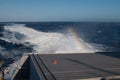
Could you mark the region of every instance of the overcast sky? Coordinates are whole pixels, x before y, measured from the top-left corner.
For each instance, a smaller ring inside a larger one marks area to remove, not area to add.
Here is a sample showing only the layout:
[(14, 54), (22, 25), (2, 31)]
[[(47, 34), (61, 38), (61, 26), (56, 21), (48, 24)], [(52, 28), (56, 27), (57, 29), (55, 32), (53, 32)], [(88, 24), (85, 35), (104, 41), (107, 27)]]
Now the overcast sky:
[(0, 0), (0, 22), (9, 21), (103, 21), (115, 21), (120, 22), (120, 0)]

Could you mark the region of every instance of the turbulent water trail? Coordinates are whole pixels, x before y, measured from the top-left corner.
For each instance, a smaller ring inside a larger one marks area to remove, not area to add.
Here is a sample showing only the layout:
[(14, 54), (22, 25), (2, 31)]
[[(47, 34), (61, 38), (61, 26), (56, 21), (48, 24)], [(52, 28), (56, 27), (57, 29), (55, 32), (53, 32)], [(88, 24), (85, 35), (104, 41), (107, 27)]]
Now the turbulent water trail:
[(77, 52), (82, 53), (86, 53), (86, 52), (88, 53), (95, 52), (95, 49), (87, 43), (85, 43), (81, 38), (79, 42), (81, 45), (76, 44), (76, 42), (73, 35), (69, 35), (69, 33), (67, 36), (63, 34), (57, 33), (52, 33), (48, 32), (50, 33), (41, 32), (25, 26), (26, 25), (18, 24), (13, 24), (15, 25), (8, 26), (4, 26), (5, 31), (3, 33), (3, 37), (1, 39), (6, 41), (18, 44), (22, 44), (26, 46), (33, 47), (33, 48), (36, 54), (37, 53), (41, 54), (50, 53), (48, 54), (53, 53), (79, 53)]

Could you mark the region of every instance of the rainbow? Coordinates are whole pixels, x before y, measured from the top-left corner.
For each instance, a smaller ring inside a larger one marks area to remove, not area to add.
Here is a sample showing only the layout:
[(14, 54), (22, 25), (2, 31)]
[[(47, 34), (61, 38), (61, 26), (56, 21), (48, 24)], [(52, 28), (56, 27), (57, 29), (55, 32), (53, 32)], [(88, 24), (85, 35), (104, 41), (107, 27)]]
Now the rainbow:
[(80, 52), (88, 52), (86, 53), (91, 52), (95, 52), (92, 46), (87, 43), (86, 43), (79, 37), (77, 33), (73, 28), (69, 27), (68, 30), (69, 34), (72, 36), (73, 40), (74, 41), (76, 46), (78, 47), (76, 48), (80, 50)]
[(76, 43), (80, 44), (80, 38), (79, 38), (77, 33), (74, 29), (70, 27), (69, 29), (68, 27), (68, 31), (72, 36), (75, 42), (78, 42)]

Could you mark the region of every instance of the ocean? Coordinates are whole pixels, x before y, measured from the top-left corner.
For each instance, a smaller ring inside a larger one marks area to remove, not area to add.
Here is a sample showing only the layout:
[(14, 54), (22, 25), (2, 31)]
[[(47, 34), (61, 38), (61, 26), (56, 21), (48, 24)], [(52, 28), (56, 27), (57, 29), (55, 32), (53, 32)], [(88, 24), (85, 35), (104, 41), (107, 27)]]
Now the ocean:
[[(30, 54), (63, 54), (72, 53), (70, 54), (79, 53), (87, 53), (106, 52), (119, 52), (120, 50), (120, 23), (118, 22), (0, 22), (0, 60), (5, 62), (4, 63), (2, 66), (3, 67), (10, 68), (8, 67), (15, 69), (16, 66), (19, 60), (23, 55)], [(15, 71), (11, 70), (11, 74), (12, 73)]]

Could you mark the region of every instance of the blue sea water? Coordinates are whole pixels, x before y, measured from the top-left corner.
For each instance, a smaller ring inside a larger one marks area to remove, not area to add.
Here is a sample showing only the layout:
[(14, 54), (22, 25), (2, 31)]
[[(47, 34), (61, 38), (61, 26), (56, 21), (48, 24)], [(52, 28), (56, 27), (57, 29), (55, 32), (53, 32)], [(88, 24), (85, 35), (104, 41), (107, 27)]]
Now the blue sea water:
[[(2, 60), (4, 61), (4, 65), (1, 67), (8, 67), (12, 64), (16, 63), (24, 54), (43, 54), (48, 53), (46, 54), (57, 53), (65, 53), (63, 54), (72, 53), (86, 53), (105, 52), (119, 52), (120, 50), (120, 23), (118, 22), (0, 22), (0, 60)], [(13, 73), (13, 70), (10, 72)], [(12, 68), (14, 67), (16, 66), (12, 66)]]

